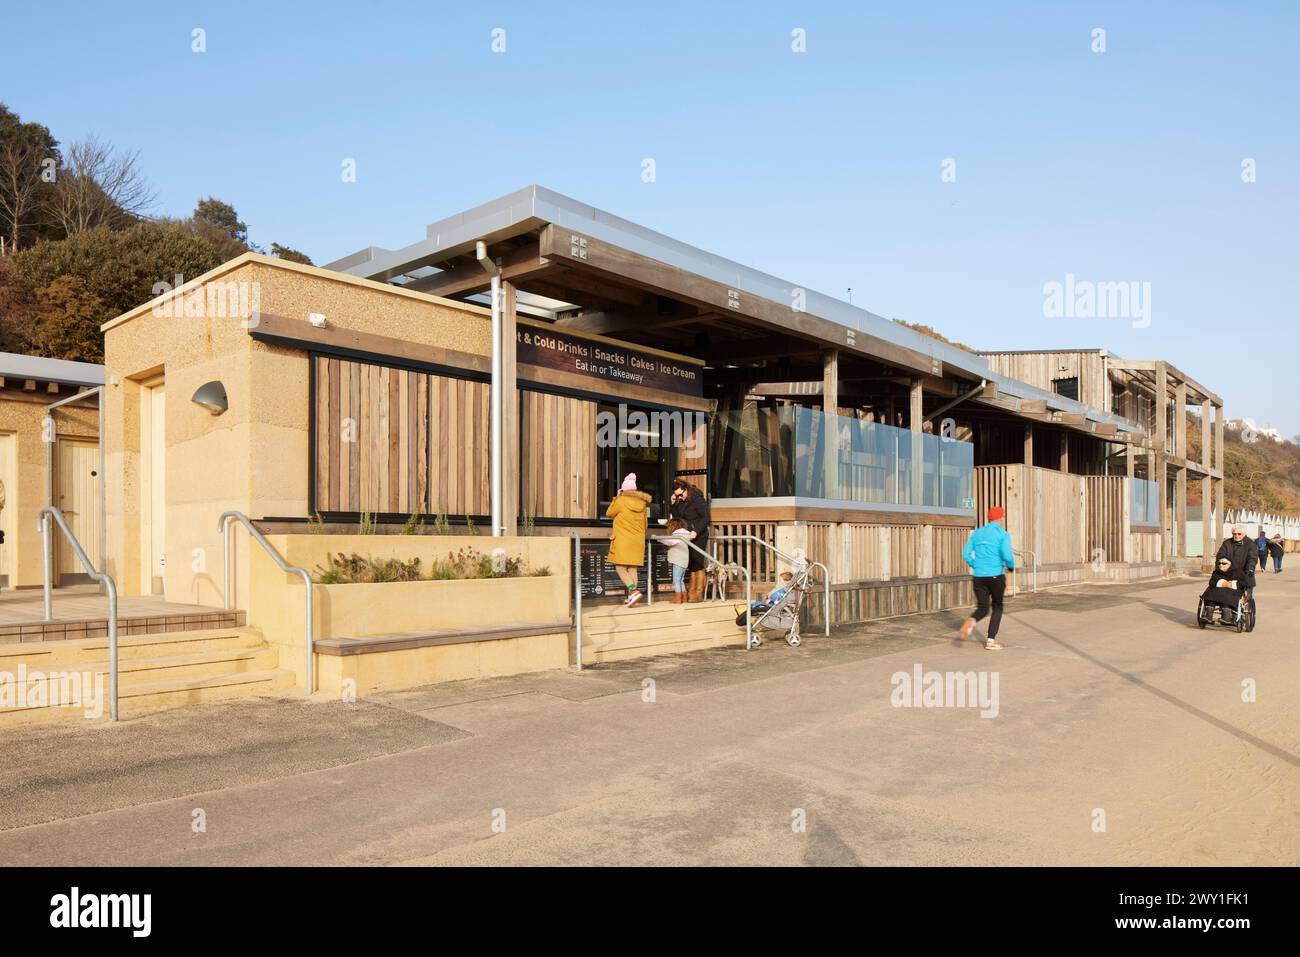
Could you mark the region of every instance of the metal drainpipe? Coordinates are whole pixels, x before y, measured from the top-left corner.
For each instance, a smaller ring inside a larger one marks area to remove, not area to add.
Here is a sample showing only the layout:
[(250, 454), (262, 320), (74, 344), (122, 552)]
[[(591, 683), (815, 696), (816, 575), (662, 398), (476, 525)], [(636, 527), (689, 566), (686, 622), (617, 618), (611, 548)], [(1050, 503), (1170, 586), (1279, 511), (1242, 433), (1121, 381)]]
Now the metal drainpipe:
[(476, 257), (480, 265), (491, 277), (491, 354), (490, 415), (490, 499), (492, 536), (501, 536), (504, 531), (502, 520), (503, 477), (502, 472), (503, 447), (502, 434), (502, 371), (503, 367), (502, 348), (501, 282), (500, 269), (489, 257), (485, 243), (481, 241), (476, 244)]

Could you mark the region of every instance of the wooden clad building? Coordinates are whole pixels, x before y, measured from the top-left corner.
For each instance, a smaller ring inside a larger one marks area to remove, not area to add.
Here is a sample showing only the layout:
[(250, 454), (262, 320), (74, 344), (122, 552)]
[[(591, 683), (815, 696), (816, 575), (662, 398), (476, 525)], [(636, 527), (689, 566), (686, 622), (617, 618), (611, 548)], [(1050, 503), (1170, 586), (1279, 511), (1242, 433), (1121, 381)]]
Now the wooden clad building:
[[(109, 497), (110, 566), (127, 595), (160, 586), (169, 597), (215, 605), (222, 596), (200, 557), (221, 554), (214, 516), (234, 507), (271, 529), (364, 523), (472, 526), (485, 532), (607, 537), (606, 506), (629, 471), (651, 498), (651, 519), (666, 518), (672, 480), (683, 477), (710, 496), (719, 555), (750, 563), (759, 578), (776, 573), (769, 553), (738, 537), (749, 536), (827, 562), (844, 615), (944, 607), (969, 598), (960, 549), (982, 506), (978, 469), (1029, 465), (1042, 505), (1025, 514), (1082, 516), (1078, 544), (1124, 550), (1119, 502), (1156, 427), (1115, 413), (1106, 386), (1116, 361), (1101, 351), (1051, 354), (1049, 358), (982, 357), (852, 306), (725, 260), (535, 186), (429, 226), (425, 239), (397, 250), (369, 248), (319, 269), (249, 253), (105, 325), (109, 470), (125, 478)], [(255, 314), (235, 315), (202, 308), (211, 286), (254, 290)], [(1129, 365), (1134, 394), (1158, 396)], [(148, 490), (166, 488), (166, 508), (153, 509)], [(1056, 497), (1094, 496), (1061, 512)], [(1215, 398), (1184, 382), (1187, 400)], [(1114, 477), (1116, 482), (1079, 482), (1063, 476)], [(494, 428), (494, 364), (501, 424)]]

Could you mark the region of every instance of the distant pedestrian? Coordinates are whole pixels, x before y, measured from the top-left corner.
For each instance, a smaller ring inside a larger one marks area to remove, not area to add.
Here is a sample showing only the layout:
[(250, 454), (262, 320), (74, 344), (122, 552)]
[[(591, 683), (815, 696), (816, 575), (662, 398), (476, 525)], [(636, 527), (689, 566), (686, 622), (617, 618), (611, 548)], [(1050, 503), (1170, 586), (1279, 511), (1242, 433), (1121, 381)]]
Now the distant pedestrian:
[(1274, 573), (1280, 573), (1282, 570), (1283, 557), (1285, 552), (1284, 542), (1280, 533), (1275, 533), (1268, 543), (1268, 554), (1272, 557), (1274, 564)]
[(974, 616), (966, 619), (959, 630), (961, 640), (969, 639), (976, 623), (989, 616), (987, 636), (984, 646), (986, 650), (1001, 650), (1003, 646), (996, 640), (1003, 612), (1003, 604), (1006, 587), (1006, 572), (1014, 572), (1015, 564), (1011, 536), (999, 523), (1006, 515), (1002, 507), (991, 507), (987, 514), (988, 522), (971, 532), (962, 554), (965, 561), (970, 566), (977, 607)]
[(637, 490), (636, 473), (629, 473), (622, 483), (619, 494), (613, 498), (605, 514), (613, 519), (609, 559), (627, 590), (625, 607), (633, 607), (645, 596), (637, 586), (638, 569), (643, 565), (646, 555), (646, 535), (648, 520), (647, 506), (652, 496)]
[(1269, 540), (1261, 523), (1258, 537), (1255, 541), (1255, 545), (1258, 551), (1258, 562), (1261, 572), (1267, 572), (1268, 558), (1269, 551), (1268, 546)]

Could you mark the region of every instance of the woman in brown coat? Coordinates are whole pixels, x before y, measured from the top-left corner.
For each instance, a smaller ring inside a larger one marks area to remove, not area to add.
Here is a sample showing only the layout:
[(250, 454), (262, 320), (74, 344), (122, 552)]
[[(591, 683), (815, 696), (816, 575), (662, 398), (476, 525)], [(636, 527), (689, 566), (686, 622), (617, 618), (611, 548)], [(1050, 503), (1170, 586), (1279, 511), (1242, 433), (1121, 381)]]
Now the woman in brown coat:
[(608, 560), (615, 565), (618, 576), (628, 590), (625, 607), (632, 607), (645, 596), (637, 587), (637, 571), (645, 561), (648, 518), (647, 504), (651, 501), (651, 496), (636, 489), (636, 473), (629, 473), (623, 482), (619, 493), (611, 502), (605, 515), (614, 519)]

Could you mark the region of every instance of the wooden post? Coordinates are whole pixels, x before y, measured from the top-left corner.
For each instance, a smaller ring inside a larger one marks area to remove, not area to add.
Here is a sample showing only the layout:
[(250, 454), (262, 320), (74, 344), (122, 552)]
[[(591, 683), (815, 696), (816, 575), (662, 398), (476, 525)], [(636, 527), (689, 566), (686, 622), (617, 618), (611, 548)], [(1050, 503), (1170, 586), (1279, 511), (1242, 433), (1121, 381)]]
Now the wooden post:
[(1159, 518), (1162, 544), (1161, 553), (1162, 560), (1172, 555), (1171, 546), (1172, 523), (1168, 505), (1167, 470), (1167, 456), (1169, 451), (1168, 418), (1168, 386), (1167, 363), (1158, 360), (1156, 368), (1155, 409), (1155, 444), (1156, 450), (1155, 473), (1150, 477), (1158, 483)]
[(1023, 452), (1023, 464), (1031, 466), (1034, 464), (1034, 428), (1033, 423), (1026, 423), (1024, 427)]
[(1225, 518), (1224, 483), (1223, 475), (1225, 467), (1224, 448), (1224, 418), (1222, 406), (1215, 406), (1214, 439), (1214, 467), (1221, 475), (1213, 480), (1215, 507), (1215, 527), (1212, 540), (1216, 551)]
[(502, 523), (505, 535), (513, 535), (517, 533), (521, 487), (519, 420), (519, 393), (517, 385), (517, 322), (517, 290), (513, 283), (503, 280), (501, 284), (502, 306), (502, 380), (501, 384), (502, 396)]
[(1223, 410), (1222, 406), (1216, 406), (1214, 410), (1214, 454), (1212, 467), (1221, 473), (1224, 471), (1224, 421)]
[(1123, 483), (1120, 507), (1121, 511), (1121, 534), (1122, 560), (1126, 565), (1133, 561), (1132, 545), (1131, 516), (1131, 487), (1134, 480), (1132, 466), (1132, 450), (1130, 446), (1129, 453), (1129, 474)]
[[(1177, 467), (1175, 475), (1174, 530), (1173, 545), (1177, 556), (1187, 558), (1187, 471), (1185, 464)], [(1187, 394), (1187, 385), (1180, 381), (1175, 389), (1174, 410), (1174, 436), (1175, 454), (1180, 458), (1185, 460), (1187, 456), (1186, 402)]]
[(823, 365), (823, 381), (822, 406), (824, 415), (822, 440), (824, 446), (825, 498), (837, 499), (841, 497), (840, 466), (840, 435), (838, 413), (838, 350), (825, 350), (822, 355)]
[(910, 502), (915, 508), (923, 505), (923, 440), (922, 436), (923, 416), (923, 402), (922, 381), (920, 377), (915, 377), (911, 380), (910, 397), (911, 463), (911, 493)]
[(1069, 473), (1069, 435), (1067, 431), (1061, 430), (1059, 437), (1059, 468), (1062, 473)]
[[(1209, 475), (1203, 474), (1201, 480), (1202, 544), (1202, 565), (1204, 571), (1209, 571), (1213, 565), (1213, 533), (1211, 521), (1212, 511), (1212, 487)], [(1211, 425), (1211, 404), (1208, 398), (1204, 398), (1201, 405), (1201, 464), (1206, 473), (1210, 470), (1213, 437)]]

